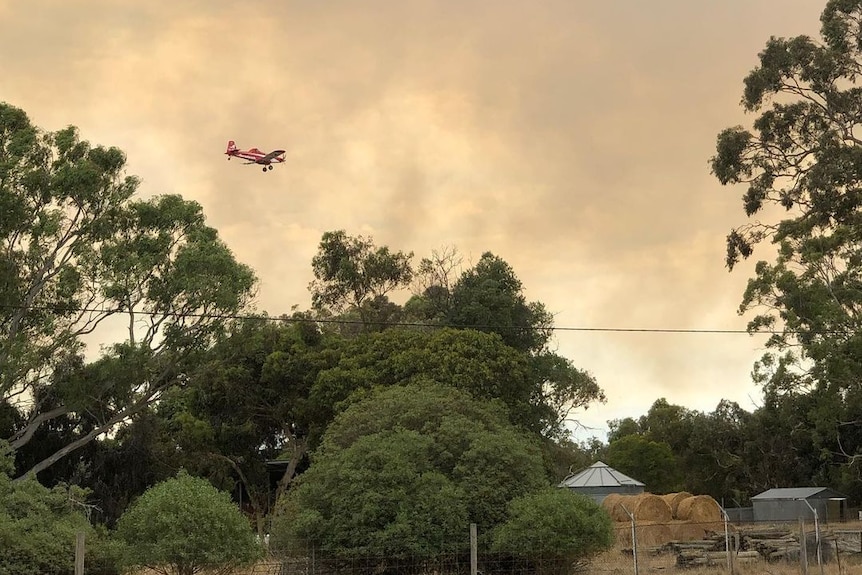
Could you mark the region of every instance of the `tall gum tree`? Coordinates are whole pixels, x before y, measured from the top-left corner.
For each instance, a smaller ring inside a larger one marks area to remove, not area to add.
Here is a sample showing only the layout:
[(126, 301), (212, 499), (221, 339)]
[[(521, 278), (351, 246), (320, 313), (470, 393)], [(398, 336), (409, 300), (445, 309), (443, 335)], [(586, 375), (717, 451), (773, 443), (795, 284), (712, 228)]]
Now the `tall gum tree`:
[(731, 231), (727, 238), (727, 265), (731, 270), (740, 260), (751, 257), (759, 243), (770, 242), (778, 249), (774, 262), (759, 261), (745, 291), (740, 311), (756, 310), (759, 314), (749, 323), (749, 330), (773, 329), (768, 345), (772, 349), (756, 366), (756, 378), (769, 392), (814, 394), (826, 403), (845, 407), (813, 419), (826, 451), (857, 460), (862, 442), (862, 428), (845, 406), (857, 404), (862, 393), (862, 157), (862, 87), (858, 83), (862, 65), (862, 0), (829, 0), (821, 15), (820, 41), (806, 36), (770, 39), (759, 56), (759, 64), (745, 77), (742, 105), (747, 112), (758, 112), (751, 131), (740, 126), (725, 129), (718, 135), (716, 155), (711, 159), (711, 171), (723, 185), (744, 184), (743, 211), (751, 219), (783, 207), (784, 213), (773, 221), (752, 221)]
[[(140, 181), (124, 174), (126, 156), (117, 148), (94, 147), (80, 139), (74, 125), (52, 133), (38, 129), (22, 109), (0, 102), (0, 404), (19, 413), (8, 440), (15, 451), (25, 447), (41, 424), (77, 413), (91, 418), (86, 430), (24, 472), (37, 473), (139, 412), (158, 398), (162, 391), (182, 381), (185, 359), (208, 344), (228, 316), (245, 307), (252, 295), (256, 280), (251, 269), (237, 261), (214, 229), (206, 225), (201, 206), (173, 194), (144, 200), (134, 199)], [(122, 314), (127, 318), (128, 338), (108, 348), (95, 363), (84, 364), (82, 336), (94, 333), (107, 318)]]

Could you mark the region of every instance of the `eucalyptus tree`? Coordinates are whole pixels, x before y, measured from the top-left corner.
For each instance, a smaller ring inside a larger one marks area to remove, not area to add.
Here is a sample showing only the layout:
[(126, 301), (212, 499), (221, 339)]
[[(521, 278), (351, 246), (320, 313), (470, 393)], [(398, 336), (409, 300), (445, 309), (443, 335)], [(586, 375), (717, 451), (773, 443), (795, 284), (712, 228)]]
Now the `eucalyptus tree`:
[(743, 208), (747, 218), (762, 217), (733, 229), (727, 237), (727, 267), (733, 269), (741, 260), (752, 257), (759, 245), (769, 242), (777, 249), (773, 261), (758, 261), (739, 308), (759, 312), (749, 324), (750, 330), (771, 329), (770, 352), (756, 365), (757, 380), (776, 393), (816, 393), (823, 403), (831, 405), (826, 417), (815, 418), (821, 448), (852, 462), (862, 457), (862, 427), (848, 406), (858, 404), (862, 395), (862, 197), (862, 87), (858, 84), (862, 65), (862, 0), (829, 0), (821, 13), (820, 39), (805, 36), (771, 38), (759, 55), (759, 64), (745, 77), (742, 105), (747, 112), (757, 113), (752, 130), (739, 126), (724, 129), (718, 136), (716, 153), (711, 160), (711, 170), (723, 185), (744, 185)]
[[(252, 295), (256, 279), (252, 270), (238, 262), (213, 227), (207, 226), (201, 205), (176, 195), (136, 198), (139, 179), (125, 174), (126, 155), (115, 147), (93, 146), (80, 138), (74, 125), (54, 132), (38, 129), (22, 109), (4, 103), (0, 105), (0, 403), (19, 414), (7, 438), (15, 451), (27, 446), (40, 426), (60, 418), (79, 417), (86, 420), (83, 431), (24, 471), (38, 473), (136, 414), (157, 399), (164, 390), (182, 383), (188, 357), (207, 346), (228, 317), (243, 308)], [(126, 335), (104, 349), (94, 362), (85, 361), (85, 336), (96, 337), (106, 325), (122, 326), (124, 317)]]

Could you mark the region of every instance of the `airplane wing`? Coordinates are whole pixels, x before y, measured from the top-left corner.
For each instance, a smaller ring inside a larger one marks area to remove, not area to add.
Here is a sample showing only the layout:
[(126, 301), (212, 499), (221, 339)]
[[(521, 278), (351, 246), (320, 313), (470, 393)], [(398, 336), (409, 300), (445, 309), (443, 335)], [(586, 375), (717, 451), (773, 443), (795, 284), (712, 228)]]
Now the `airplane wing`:
[(265, 155), (260, 161), (267, 161), (271, 160), (277, 156), (281, 155), (281, 154), (285, 153), (285, 150), (275, 150)]

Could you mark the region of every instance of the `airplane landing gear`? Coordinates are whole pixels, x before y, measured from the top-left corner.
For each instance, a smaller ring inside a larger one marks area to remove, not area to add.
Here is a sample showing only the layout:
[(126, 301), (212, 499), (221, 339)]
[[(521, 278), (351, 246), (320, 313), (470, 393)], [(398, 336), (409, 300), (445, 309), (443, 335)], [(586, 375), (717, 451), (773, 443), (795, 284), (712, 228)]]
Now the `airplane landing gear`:
[(262, 170), (264, 172), (268, 171), (267, 170), (267, 168), (265, 165)]
[(271, 166), (270, 164), (267, 168), (268, 170), (272, 170), (273, 168), (272, 164)]

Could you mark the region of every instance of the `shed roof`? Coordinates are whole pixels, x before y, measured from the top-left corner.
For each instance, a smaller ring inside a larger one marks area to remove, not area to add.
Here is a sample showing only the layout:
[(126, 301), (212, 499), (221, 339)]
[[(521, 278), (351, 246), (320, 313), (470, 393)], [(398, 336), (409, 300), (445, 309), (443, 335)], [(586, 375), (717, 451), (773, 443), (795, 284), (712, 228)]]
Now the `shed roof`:
[(575, 474), (569, 476), (560, 483), (560, 486), (570, 487), (574, 488), (581, 487), (607, 487), (630, 486), (645, 486), (645, 484), (625, 475), (602, 462), (599, 461)]
[(803, 487), (799, 488), (773, 488), (752, 497), (751, 500), (790, 500), (816, 498), (819, 499), (830, 498), (847, 499), (844, 495), (832, 489), (823, 487)]

